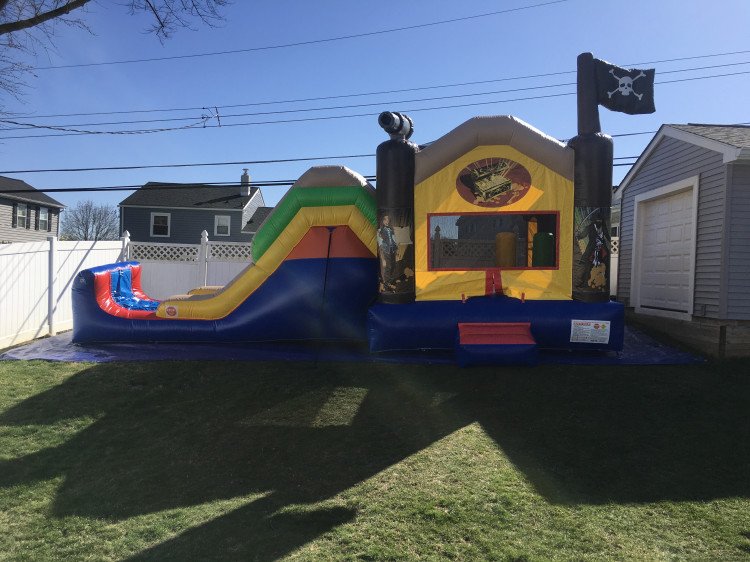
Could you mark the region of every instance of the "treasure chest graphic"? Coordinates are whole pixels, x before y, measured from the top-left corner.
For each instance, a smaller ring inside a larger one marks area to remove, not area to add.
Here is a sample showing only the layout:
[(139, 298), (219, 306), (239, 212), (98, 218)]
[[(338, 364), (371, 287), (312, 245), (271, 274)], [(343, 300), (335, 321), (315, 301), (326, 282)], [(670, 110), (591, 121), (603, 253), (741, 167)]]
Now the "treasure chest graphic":
[(524, 195), (530, 186), (531, 182), (530, 174), (522, 165), (509, 159), (503, 158), (492, 158), (475, 162), (463, 169), (458, 178), (458, 187), (463, 196), (472, 203), (484, 206), (503, 206), (515, 201)]

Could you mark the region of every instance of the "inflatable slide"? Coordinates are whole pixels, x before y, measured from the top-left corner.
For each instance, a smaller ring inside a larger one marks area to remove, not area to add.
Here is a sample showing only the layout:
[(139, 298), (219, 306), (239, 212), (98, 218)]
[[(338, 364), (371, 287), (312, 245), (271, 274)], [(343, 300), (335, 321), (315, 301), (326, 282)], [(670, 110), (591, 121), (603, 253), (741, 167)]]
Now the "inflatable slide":
[(253, 242), (253, 262), (224, 287), (204, 288), (160, 302), (149, 299), (140, 286), (140, 266), (134, 262), (119, 263), (81, 271), (73, 287), (74, 311), (74, 342), (165, 341), (236, 341), (311, 340), (344, 341), (365, 339), (367, 310), (377, 292), (377, 274), (374, 190), (361, 176), (343, 167), (313, 167), (296, 182), (260, 228)]

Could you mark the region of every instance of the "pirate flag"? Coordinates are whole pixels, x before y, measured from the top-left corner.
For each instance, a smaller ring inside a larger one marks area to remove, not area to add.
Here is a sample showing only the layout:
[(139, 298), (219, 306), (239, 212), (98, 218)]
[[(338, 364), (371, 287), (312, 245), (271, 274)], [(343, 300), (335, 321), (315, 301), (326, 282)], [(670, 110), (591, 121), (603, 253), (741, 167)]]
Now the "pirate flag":
[(655, 112), (654, 97), (654, 82), (655, 70), (625, 69), (599, 59), (594, 59), (597, 88), (598, 103), (610, 110), (630, 114), (649, 114)]

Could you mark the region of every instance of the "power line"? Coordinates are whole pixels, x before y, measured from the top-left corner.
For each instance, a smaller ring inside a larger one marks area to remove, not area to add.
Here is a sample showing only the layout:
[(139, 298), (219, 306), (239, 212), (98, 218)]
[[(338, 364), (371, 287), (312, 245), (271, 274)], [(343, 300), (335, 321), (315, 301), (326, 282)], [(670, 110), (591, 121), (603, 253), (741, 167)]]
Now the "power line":
[(200, 167), (238, 165), (256, 165), (297, 162), (321, 160), (346, 159), (362, 158), (367, 157), (374, 157), (374, 154), (359, 154), (357, 155), (346, 155), (309, 157), (280, 159), (258, 160), (231, 161), (225, 162), (191, 163), (120, 166), (75, 168), (44, 169), (26, 170), (18, 170), (0, 171), (1, 174), (39, 173), (44, 172), (77, 172), (100, 171), (125, 170), (164, 168)]
[[(475, 93), (459, 94), (415, 99), (382, 101), (366, 103), (301, 109), (293, 109), (220, 115), (222, 119), (241, 117), (288, 114), (318, 111), (326, 111), (388, 105), (393, 105), (405, 103), (417, 103), (421, 102), (463, 98), (542, 89), (575, 85), (575, 82), (509, 89)], [(83, 123), (60, 125), (56, 127), (72, 127), (106, 125), (133, 124), (194, 120), (196, 117), (174, 118), (109, 122)], [(32, 128), (46, 128), (48, 127), (30, 123), (26, 123), (23, 127), (4, 128), (3, 131), (22, 130)], [(24, 125), (15, 121), (0, 119), (0, 123), (8, 123)]]
[[(113, 131), (102, 131), (73, 129), (72, 126), (58, 126), (29, 124), (23, 127), (11, 127), (0, 130), (17, 130), (40, 129), (60, 131), (68, 133), (92, 135), (124, 135), (147, 134), (166, 132), (196, 128), (203, 128), (210, 117), (205, 117), (199, 120), (190, 119), (193, 123), (177, 127), (169, 127), (150, 129), (133, 129)], [(5, 119), (0, 119), (0, 123), (5, 123), (17, 125), (23, 125), (23, 123)], [(0, 139), (7, 138), (14, 138), (12, 137), (0, 137)], [(59, 137), (65, 135), (55, 135)]]
[[(365, 158), (373, 158), (376, 154), (360, 154), (356, 155), (343, 155), (264, 160), (197, 163), (158, 164), (152, 165), (135, 165), (79, 168), (28, 169), (24, 170), (12, 170), (0, 171), (0, 175), (13, 174), (48, 173), (52, 172), (56, 173), (102, 171), (129, 170), (169, 168), (207, 167), (237, 165), (253, 166), (269, 164), (299, 162), (323, 160), (331, 160)], [(626, 157), (615, 157), (614, 160), (620, 160), (637, 159), (636, 155)], [(632, 134), (648, 134), (654, 132), (644, 132)], [(207, 181), (201, 183), (208, 185)]]
[[(234, 109), (234, 108), (307, 102), (398, 93), (467, 86), (554, 76), (569, 74), (575, 74), (575, 70), (552, 72), (519, 76), (439, 85), (421, 86), (408, 88), (315, 97), (233, 104), (215, 105), (220, 109)], [(166, 108), (139, 110), (128, 110), (101, 112), (54, 114), (33, 116), (27, 118), (32, 119), (108, 115), (189, 111), (206, 111), (208, 107), (188, 107), (186, 108)], [(750, 53), (750, 50), (746, 50), (693, 56), (633, 63), (624, 66), (634, 66), (653, 65), (662, 63), (709, 58)], [(748, 62), (742, 62), (667, 71), (659, 71), (659, 75), (693, 70), (717, 68), (721, 67), (748, 64)]]
[[(134, 191), (144, 186), (141, 184), (134, 184), (130, 185), (99, 186), (89, 187), (65, 188), (35, 188), (35, 192), (48, 193), (95, 192), (107, 192)], [(148, 190), (177, 191), (191, 189), (202, 186), (223, 187), (237, 187), (241, 186), (241, 182), (203, 182), (199, 184), (170, 184), (168, 183), (148, 186)], [(298, 180), (270, 180), (266, 181), (253, 181), (250, 187), (287, 187), (293, 185)], [(0, 190), (0, 194), (29, 194), (29, 190), (18, 189), (13, 190)], [(376, 182), (376, 176), (369, 175), (363, 177), (369, 182)], [(629, 163), (616, 163), (612, 166), (632, 166), (634, 162)]]
[[(200, 129), (209, 129), (287, 123), (296, 123), (322, 121), (353, 118), (360, 117), (371, 117), (379, 115), (380, 112), (356, 113), (355, 114), (299, 118), (258, 121), (242, 123), (233, 123), (218, 125), (205, 125)], [(555, 94), (538, 96), (514, 98), (512, 99), (449, 105), (427, 108), (420, 108), (404, 109), (401, 111), (414, 113), (427, 111), (484, 105), (541, 99), (565, 96), (575, 95), (575, 92)], [(71, 136), (80, 136), (89, 134), (87, 131), (53, 134), (1, 136), (0, 140), (35, 138), (55, 138)], [(43, 126), (36, 126), (32, 128), (48, 128)], [(144, 132), (153, 131), (150, 129), (143, 129)]]
[[(35, 188), (34, 192), (51, 193), (82, 192), (102, 192), (133, 191), (143, 187), (143, 184), (134, 184), (130, 185), (99, 186), (87, 187), (65, 188)], [(202, 186), (221, 187), (240, 187), (242, 182), (202, 182), (193, 184), (162, 183), (155, 185), (150, 185), (147, 191), (178, 191), (199, 188)], [(297, 180), (269, 180), (265, 181), (253, 181), (250, 187), (285, 187), (293, 185)], [(10, 189), (6, 190), (0, 190), (0, 194), (30, 194), (29, 190), (19, 189)], [(367, 181), (372, 182), (376, 180), (375, 176), (363, 176)]]
[[(325, 116), (245, 122), (246, 123), (226, 123), (219, 125), (203, 125), (200, 129), (226, 128), (232, 127), (266, 125), (273, 124), (310, 122), (375, 116), (379, 113), (362, 113), (342, 115)], [(416, 113), (430, 111), (471, 107), (523, 101), (545, 99), (575, 95), (576, 91), (563, 93), (522, 97), (507, 99), (447, 105), (423, 108), (412, 108), (400, 109), (404, 112)], [(0, 140), (35, 138), (53, 138), (69, 136), (76, 136), (92, 134), (86, 131), (80, 131), (55, 134), (1, 136)], [(750, 74), (750, 70), (737, 72), (656, 82), (658, 85), (742, 75)], [(143, 134), (153, 132), (165, 132), (170, 130), (169, 128), (145, 129), (132, 131), (132, 134)], [(199, 127), (178, 127), (171, 130), (195, 130)], [(32, 128), (51, 128), (38, 125)]]
[[(134, 184), (130, 185), (99, 186), (91, 187), (63, 188), (35, 188), (35, 192), (50, 193), (91, 192), (108, 192), (133, 191), (141, 188), (144, 184)], [(204, 182), (200, 184), (169, 184), (149, 186), (148, 190), (167, 190), (176, 191), (190, 189), (194, 189), (201, 186), (224, 187), (238, 187), (242, 184), (239, 182)], [(287, 187), (293, 185), (298, 180), (271, 180), (267, 181), (253, 181), (250, 187)], [(17, 189), (15, 190), (0, 190), (0, 194), (29, 194), (29, 190)], [(376, 176), (362, 176), (369, 182), (376, 182)], [(616, 163), (612, 166), (632, 166), (634, 162), (629, 163)]]
[(437, 26), (447, 24), (533, 9), (567, 2), (570, 0), (552, 0), (547, 2), (519, 7), (427, 23), (413, 25), (327, 38), (274, 45), (183, 55), (114, 61), (109, 61), (94, 63), (84, 63), (64, 65), (56, 65), (44, 67), (37, 67), (36, 70), (45, 70), (79, 68), (111, 65), (115, 65), (190, 59), (233, 54), (257, 52), (328, 43), (344, 40), (348, 40)]
[[(460, 99), (481, 96), (571, 86), (575, 86), (575, 82), (561, 83), (499, 90), (404, 100), (395, 100), (357, 104), (298, 109), (228, 114), (220, 115), (223, 120), (239, 117), (277, 115), (369, 107), (383, 105), (394, 105), (406, 103), (414, 103), (452, 99)], [(193, 121), (193, 124), (178, 128), (150, 129), (144, 130), (150, 132), (163, 132), (185, 128), (200, 127), (215, 117), (203, 115), (197, 122), (195, 116), (174, 118), (85, 123), (78, 123), (50, 126), (0, 119), (0, 123), (7, 123), (21, 126), (4, 128), (2, 131), (24, 130), (41, 128), (67, 132), (94, 134), (139, 134), (141, 130), (135, 130), (124, 132), (106, 132), (71, 130), (72, 127), (96, 126), (171, 122), (178, 121)], [(661, 74), (667, 74), (750, 64), (750, 60), (743, 62), (715, 65), (662, 72)], [(697, 78), (688, 78), (681, 81), (693, 80)]]

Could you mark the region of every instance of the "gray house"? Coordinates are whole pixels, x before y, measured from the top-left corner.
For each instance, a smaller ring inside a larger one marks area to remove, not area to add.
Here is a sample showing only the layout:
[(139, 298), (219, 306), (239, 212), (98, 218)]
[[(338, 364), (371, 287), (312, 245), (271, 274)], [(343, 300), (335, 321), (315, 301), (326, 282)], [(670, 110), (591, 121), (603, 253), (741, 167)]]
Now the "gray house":
[(129, 231), (131, 240), (145, 242), (162, 242), (196, 244), (200, 242), (201, 233), (204, 229), (212, 240), (232, 242), (250, 242), (256, 229), (246, 229), (257, 209), (265, 206), (260, 189), (250, 186), (250, 177), (245, 170), (240, 186), (216, 186), (201, 184), (182, 184), (149, 182), (119, 203), (121, 232)]
[(250, 235), (254, 235), (265, 220), (271, 213), (273, 211), (273, 207), (257, 207), (254, 213), (244, 226), (242, 232)]
[(615, 207), (620, 206), (619, 261), (617, 298), (633, 309), (639, 318), (658, 318), (653, 324), (704, 350), (717, 355), (750, 355), (750, 126), (689, 124), (685, 125), (663, 125), (621, 183), (613, 202)]
[(58, 236), (60, 212), (65, 206), (44, 193), (38, 191), (28, 184), (20, 180), (0, 176), (0, 243), (44, 241), (49, 236)]

